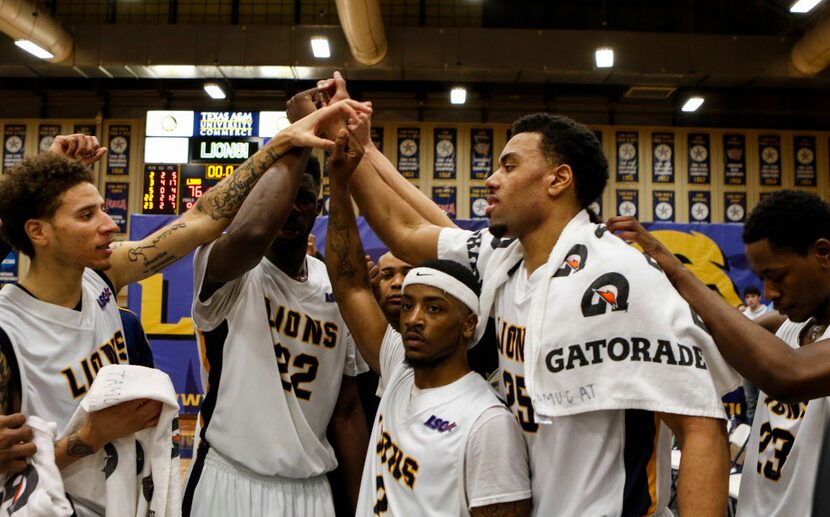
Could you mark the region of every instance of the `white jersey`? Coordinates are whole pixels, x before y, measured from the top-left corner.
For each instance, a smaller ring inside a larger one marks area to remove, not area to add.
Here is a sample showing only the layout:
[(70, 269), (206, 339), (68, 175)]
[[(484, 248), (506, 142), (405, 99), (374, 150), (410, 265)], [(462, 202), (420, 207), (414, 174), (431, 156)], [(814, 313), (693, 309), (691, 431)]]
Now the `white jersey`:
[(529, 499), (531, 495), (528, 476), (526, 449), (515, 421), (486, 381), (474, 371), (448, 385), (420, 391), (414, 384), (414, 370), (404, 363), (405, 354), (400, 334), (388, 326), (380, 351), (381, 375), (386, 381), (373, 428), (365, 463), (356, 516), (411, 516), (420, 515), (453, 517), (469, 515), (469, 508)]
[(324, 264), (313, 257), (306, 257), (308, 279), (304, 282), (294, 280), (265, 258), (254, 268), (239, 278), (224, 285), (204, 302), (198, 300), (212, 243), (197, 249), (194, 258), (194, 286), (193, 317), (200, 339), (202, 371), (206, 394), (201, 410), (201, 439), (225, 456), (258, 474), (291, 478), (308, 478), (329, 472), (337, 466), (334, 452), (325, 435), (337, 400), (343, 375), (353, 376), (366, 369), (335, 303)]
[[(760, 391), (743, 470), (737, 511), (739, 516), (792, 517), (805, 517), (811, 515), (813, 494), (820, 455), (820, 448), (830, 412), (830, 396), (803, 402), (789, 404), (776, 401)], [(787, 319), (775, 334), (794, 348), (800, 346), (799, 335), (807, 323), (793, 323)], [(830, 337), (830, 332), (825, 332), (823, 339)]]
[[(671, 486), (670, 463), (671, 432), (654, 413), (640, 410), (597, 411), (556, 418), (549, 424), (537, 424), (525, 386), (524, 347), (526, 330), (529, 326), (530, 303), (544, 268), (539, 268), (529, 279), (523, 261), (497, 291), (491, 316), (495, 319), (503, 395), (511, 410), (518, 418), (528, 444), (533, 496), (533, 516), (577, 516), (586, 515), (620, 516), (635, 515), (670, 515), (667, 507)], [(488, 261), (494, 250), (506, 245), (492, 237), (488, 230), (471, 232), (455, 229), (444, 229), (439, 237), (438, 258), (453, 260), (469, 266), (481, 281), (485, 278)]]
[(80, 402), (89, 389), (98, 371), (105, 365), (129, 363), (121, 320), (114, 293), (102, 274), (86, 268), (82, 277), (82, 296), (80, 310), (71, 309), (38, 300), (18, 285), (8, 285), (0, 291), (0, 327), (9, 339), (17, 367), (21, 384), (21, 412), (28, 416), (32, 415), (57, 424), (58, 434), (65, 428)]

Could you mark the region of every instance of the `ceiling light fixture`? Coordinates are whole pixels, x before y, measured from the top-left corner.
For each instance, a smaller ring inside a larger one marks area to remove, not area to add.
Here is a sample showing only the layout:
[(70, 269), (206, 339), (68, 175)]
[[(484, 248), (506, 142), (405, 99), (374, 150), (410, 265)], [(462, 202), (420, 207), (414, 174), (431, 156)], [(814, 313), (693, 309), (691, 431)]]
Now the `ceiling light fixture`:
[(695, 112), (704, 102), (704, 98), (699, 96), (694, 96), (689, 98), (681, 108), (683, 112)]
[(466, 88), (462, 87), (455, 87), (451, 89), (450, 96), (450, 100), (451, 104), (460, 105), (465, 104), (466, 100), (467, 92)]
[(806, 13), (810, 11), (818, 4), (823, 0), (797, 0), (790, 8), (790, 12), (795, 13)]
[(213, 99), (221, 100), (226, 98), (226, 93), (220, 85), (216, 83), (205, 83), (204, 88), (205, 92)]
[(21, 39), (15, 41), (15, 45), (33, 55), (41, 59), (50, 59), (55, 58), (53, 54), (34, 43), (29, 40)]
[(613, 67), (614, 63), (614, 49), (606, 47), (601, 48), (597, 48), (595, 52), (595, 60), (597, 68), (609, 68)]
[(331, 56), (329, 42), (327, 38), (323, 37), (313, 37), (311, 41), (312, 52), (315, 58), (328, 58)]

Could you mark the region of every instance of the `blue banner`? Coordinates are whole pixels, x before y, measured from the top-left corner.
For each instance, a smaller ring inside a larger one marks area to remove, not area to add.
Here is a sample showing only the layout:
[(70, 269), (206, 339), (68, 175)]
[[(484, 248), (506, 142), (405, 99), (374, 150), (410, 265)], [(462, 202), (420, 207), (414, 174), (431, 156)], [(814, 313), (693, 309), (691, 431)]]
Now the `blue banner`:
[(397, 169), (405, 178), (412, 179), (419, 178), (420, 162), (420, 132), (419, 128), (399, 128), (397, 133), (398, 151)]
[(3, 165), (4, 170), (18, 163), (23, 160), (25, 151), (26, 126), (21, 124), (7, 124), (4, 128)]
[(813, 187), (817, 185), (816, 181), (817, 177), (816, 172), (816, 139), (812, 136), (795, 136), (794, 140), (795, 164), (795, 186), (808, 186)]
[(673, 133), (652, 133), (652, 183), (674, 183), (675, 179), (674, 152), (675, 142)]
[(471, 186), (469, 199), (470, 205), (470, 213), (469, 217), (472, 219), (487, 219), (486, 208), (488, 204), (487, 199), (489, 188), (482, 186)]
[(675, 191), (653, 191), (653, 221), (673, 222), (675, 219)]
[(0, 262), (0, 286), (7, 283), (14, 283), (18, 281), (18, 277), (19, 257), (17, 251), (11, 251), (7, 256), (2, 258), (2, 262)]
[(96, 124), (75, 124), (73, 127), (73, 134), (81, 134), (89, 136), (97, 136), (96, 134), (97, 128)]
[(727, 185), (746, 185), (745, 139), (744, 135), (734, 134), (723, 134), (724, 163), (724, 183)]
[(617, 131), (616, 136), (616, 182), (638, 182), (638, 132), (629, 132)]
[(324, 215), (328, 215), (330, 211), (329, 207), (330, 207), (331, 188), (329, 183), (323, 184), (321, 197), (323, 202), (323, 206), (322, 213)]
[(434, 186), (432, 189), (432, 198), (434, 203), (452, 219), (455, 219), (457, 215), (457, 191), (455, 186)]
[(53, 142), (54, 142), (55, 137), (59, 135), (61, 131), (61, 126), (56, 124), (42, 124), (38, 126), (38, 153), (44, 153), (49, 151)]
[(693, 223), (709, 223), (711, 214), (711, 193), (707, 191), (689, 191), (689, 221)]
[(108, 131), (108, 152), (106, 156), (107, 162), (107, 174), (112, 175), (129, 175), (129, 163), (131, 132), (131, 126), (127, 125), (110, 125)]
[(129, 193), (129, 183), (113, 183), (107, 182), (105, 185), (105, 204), (108, 214), (116, 224), (118, 224), (120, 233), (126, 232), (127, 224), (128, 205)]
[(471, 153), (470, 157), (471, 169), (471, 173), (470, 178), (476, 180), (483, 180), (493, 173), (493, 130), (490, 128), (473, 128), (471, 131)]
[(638, 190), (619, 189), (616, 191), (617, 197), (617, 215), (628, 216), (639, 218), (639, 202), (638, 200), (639, 194)]
[(709, 135), (704, 133), (688, 133), (688, 184), (709, 184), (711, 175), (710, 164), (710, 154)]
[(725, 222), (730, 223), (741, 223), (745, 222), (746, 216), (746, 192), (724, 192), (724, 208)]
[(456, 142), (457, 130), (454, 128), (434, 128), (434, 158), (433, 165), (434, 169), (433, 178), (437, 180), (456, 179)]
[(782, 174), (781, 169), (781, 147), (780, 136), (776, 135), (760, 135), (758, 144), (760, 163), (760, 185), (765, 186), (780, 186)]

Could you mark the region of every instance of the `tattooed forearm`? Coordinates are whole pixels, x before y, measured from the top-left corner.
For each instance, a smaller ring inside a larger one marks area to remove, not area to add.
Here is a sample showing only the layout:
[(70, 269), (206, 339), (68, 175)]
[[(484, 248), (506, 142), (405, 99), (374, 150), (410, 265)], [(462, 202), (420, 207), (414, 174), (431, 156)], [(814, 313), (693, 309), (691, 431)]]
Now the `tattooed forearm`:
[(365, 254), (360, 240), (348, 191), (341, 191), (339, 185), (334, 185), (331, 200), (329, 227), (329, 241), (327, 242), (328, 252), (333, 254), (335, 258), (335, 267), (334, 276), (339, 279), (363, 286), (369, 286), (368, 272), (366, 270)]
[(76, 458), (87, 456), (95, 452), (93, 448), (81, 440), (77, 433), (74, 433), (68, 437), (66, 446), (67, 456)]
[(182, 222), (172, 224), (165, 230), (153, 239), (150, 244), (134, 247), (128, 250), (128, 257), (131, 262), (137, 262), (141, 259), (145, 268), (145, 273), (152, 273), (160, 270), (180, 258), (165, 251), (159, 249), (160, 242), (169, 236), (175, 231), (186, 228), (187, 224)]
[(197, 210), (206, 214), (215, 220), (234, 217), (248, 194), (264, 174), (282, 155), (268, 148), (258, 152), (244, 163), (230, 176), (226, 178), (198, 200), (195, 206)]

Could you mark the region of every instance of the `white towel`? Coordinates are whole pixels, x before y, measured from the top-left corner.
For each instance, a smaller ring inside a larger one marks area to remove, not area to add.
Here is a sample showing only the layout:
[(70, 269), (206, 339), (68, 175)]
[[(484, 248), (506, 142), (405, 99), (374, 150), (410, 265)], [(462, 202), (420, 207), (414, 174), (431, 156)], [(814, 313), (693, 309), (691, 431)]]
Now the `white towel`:
[[(550, 254), (543, 280), (534, 293), (525, 349), (526, 384), (538, 422), (545, 422), (554, 417), (600, 410), (637, 409), (725, 419), (720, 396), (738, 387), (739, 377), (722, 358), (704, 325), (651, 259), (606, 231), (604, 226), (590, 223), (587, 212), (581, 211), (565, 228)], [(497, 289), (507, 280), (510, 270), (523, 258), (520, 244), (516, 241), (507, 249), (482, 289), (482, 309), (491, 306)]]
[(67, 492), (73, 496), (105, 507), (107, 516), (119, 517), (132, 516), (179, 517), (181, 513), (180, 504), (181, 498), (179, 477), (178, 434), (178, 407), (175, 391), (168, 375), (162, 371), (144, 367), (125, 365), (107, 365), (99, 371), (93, 384), (68, 424), (63, 437), (81, 428), (89, 413), (124, 402), (140, 399), (156, 400), (163, 403), (158, 425), (112, 442), (95, 454), (79, 460), (62, 471)]
[(74, 513), (66, 496), (60, 474), (55, 462), (54, 441), (56, 426), (55, 422), (47, 422), (35, 416), (28, 416), (26, 423), (33, 431), (33, 441), (37, 448), (37, 452), (30, 460), (24, 472), (2, 476), (0, 488), (0, 516), (26, 517), (68, 517)]

